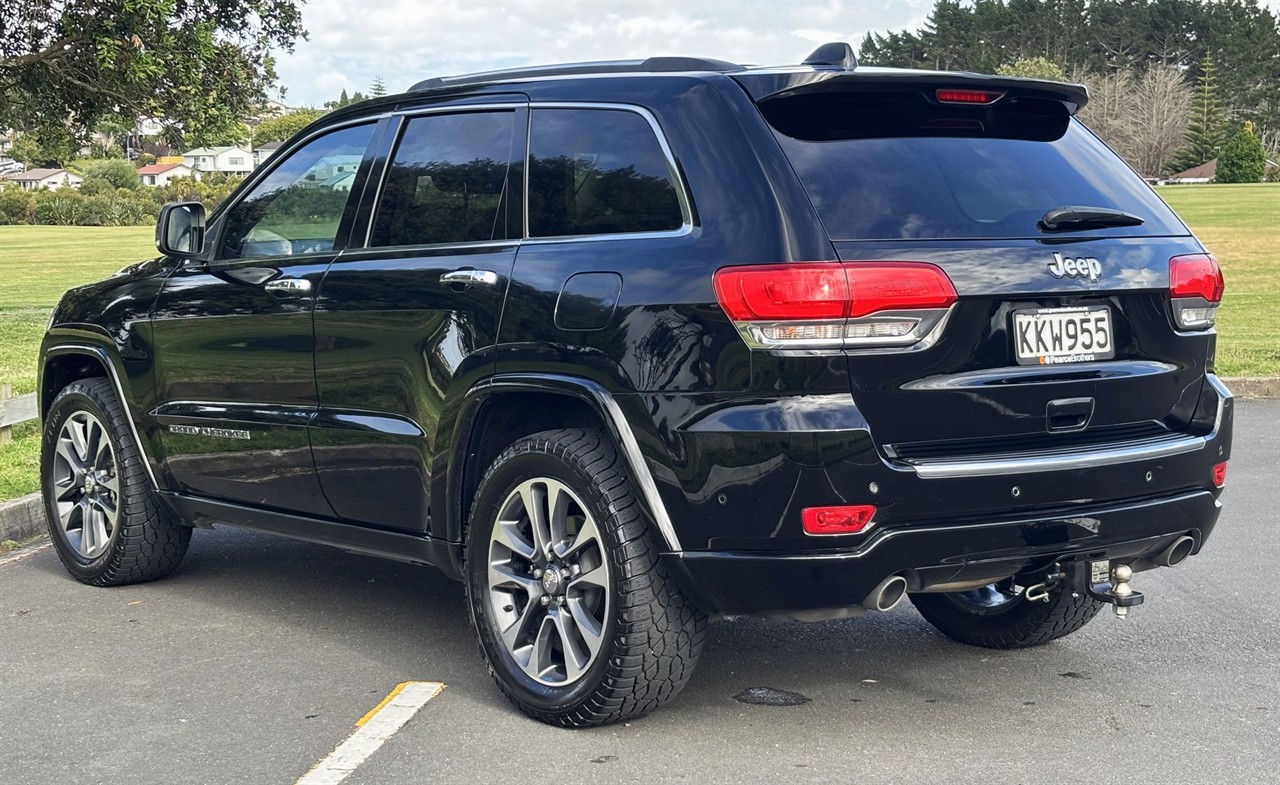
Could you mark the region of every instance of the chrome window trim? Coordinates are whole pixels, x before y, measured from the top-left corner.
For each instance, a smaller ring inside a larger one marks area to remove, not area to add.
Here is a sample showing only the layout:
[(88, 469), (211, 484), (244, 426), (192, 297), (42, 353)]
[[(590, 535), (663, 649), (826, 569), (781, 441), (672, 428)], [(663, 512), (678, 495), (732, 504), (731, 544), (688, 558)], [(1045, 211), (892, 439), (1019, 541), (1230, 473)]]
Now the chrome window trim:
[(127, 421), (141, 460), (154, 489), (159, 491), (160, 487), (153, 469), (152, 463), (137, 429), (134, 416), (117, 371), (111, 360), (108, 352), (104, 348), (83, 344), (68, 344), (55, 345), (47, 351), (46, 356), (50, 357), (62, 354), (89, 354), (99, 359), (105, 367), (112, 381), (121, 405), (125, 409)]
[[(529, 104), (530, 113), (524, 158), (523, 243), (534, 244), (651, 238), (675, 238), (691, 234), (694, 228), (691, 203), (687, 187), (665, 135), (652, 112), (644, 107), (632, 104), (614, 103), (559, 101), (536, 101)], [(531, 139), (535, 115), (538, 109), (598, 110), (603, 111), (625, 111), (640, 115), (648, 124), (658, 143), (666, 160), (669, 174), (675, 184), (677, 199), (682, 214), (682, 225), (676, 229), (652, 231), (535, 237), (530, 236), (529, 212)]]
[[(350, 250), (393, 249), (440, 247), (471, 246), (478, 242), (518, 243), (520, 238), (511, 238), (501, 241), (470, 241), (459, 243), (442, 243), (415, 245), (381, 246), (370, 246), (372, 228), (375, 222), (381, 202), (386, 176), (391, 166), (408, 124), (407, 120), (417, 117), (441, 114), (455, 114), (475, 112), (509, 111), (513, 113), (520, 109), (528, 107), (528, 103), (524, 101), (484, 104), (447, 105), (424, 107), (414, 107), (389, 113), (387, 116), (399, 118), (400, 122), (395, 130), (395, 137), (388, 151), (387, 159), (378, 175), (377, 185), (371, 205), (362, 248)], [(509, 160), (508, 167), (514, 162)]]
[[(371, 125), (376, 127), (377, 123), (392, 115), (388, 112), (375, 115), (361, 116), (318, 128), (295, 140), (289, 140), (293, 143), (288, 147), (279, 149), (267, 160), (273, 164), (269, 167), (264, 166), (254, 170), (245, 179), (236, 193), (234, 200), (228, 199), (209, 219), (209, 223), (219, 220), (242, 202), (247, 195), (262, 181), (282, 165), (292, 154), (315, 138), (336, 131), (359, 125)], [(221, 248), (215, 246), (209, 250), (211, 261), (239, 261), (239, 259), (220, 260), (217, 255)], [(370, 146), (375, 140), (371, 134), (370, 140), (365, 149), (364, 156), (368, 155)], [(216, 241), (221, 242), (221, 226)], [(260, 259), (275, 257), (256, 257)]]

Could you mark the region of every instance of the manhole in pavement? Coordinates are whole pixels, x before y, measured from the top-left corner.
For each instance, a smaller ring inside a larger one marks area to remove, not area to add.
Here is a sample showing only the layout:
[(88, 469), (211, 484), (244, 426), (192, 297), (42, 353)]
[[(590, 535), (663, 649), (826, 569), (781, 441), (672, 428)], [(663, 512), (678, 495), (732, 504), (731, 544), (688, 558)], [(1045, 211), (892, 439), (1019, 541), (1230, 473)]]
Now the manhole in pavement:
[(802, 694), (776, 689), (775, 688), (749, 688), (734, 696), (735, 700), (746, 704), (766, 706), (797, 706), (808, 702), (812, 700)]

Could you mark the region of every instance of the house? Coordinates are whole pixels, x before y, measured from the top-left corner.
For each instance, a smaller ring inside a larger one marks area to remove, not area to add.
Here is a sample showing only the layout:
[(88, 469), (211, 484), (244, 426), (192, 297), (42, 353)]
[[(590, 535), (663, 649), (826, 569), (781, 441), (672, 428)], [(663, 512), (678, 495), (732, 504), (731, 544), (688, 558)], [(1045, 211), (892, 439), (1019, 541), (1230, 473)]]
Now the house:
[(253, 152), (254, 165), (257, 166), (272, 156), (282, 146), (282, 142), (276, 141), (270, 141), (254, 147)]
[(1210, 183), (1216, 175), (1217, 161), (1219, 159), (1215, 158), (1207, 162), (1175, 174), (1167, 178), (1166, 182), (1183, 184), (1202, 183)]
[(184, 164), (195, 172), (218, 172), (227, 174), (244, 175), (253, 170), (253, 157), (250, 151), (238, 146), (220, 146), (218, 147), (201, 147), (187, 151), (182, 154)]
[[(1216, 176), (1218, 157), (1199, 165), (1173, 175), (1162, 182), (1176, 184), (1195, 184), (1212, 182)], [(1267, 159), (1266, 167), (1273, 167), (1277, 166), (1276, 162)]]
[(167, 186), (174, 177), (191, 177), (197, 173), (184, 163), (170, 164), (157, 164), (140, 167), (137, 171), (143, 185), (152, 186)]
[(15, 182), (25, 190), (37, 190), (44, 188), (55, 190), (61, 187), (67, 187), (78, 188), (82, 183), (84, 179), (63, 169), (51, 169), (42, 168), (5, 175), (4, 179), (9, 182)]

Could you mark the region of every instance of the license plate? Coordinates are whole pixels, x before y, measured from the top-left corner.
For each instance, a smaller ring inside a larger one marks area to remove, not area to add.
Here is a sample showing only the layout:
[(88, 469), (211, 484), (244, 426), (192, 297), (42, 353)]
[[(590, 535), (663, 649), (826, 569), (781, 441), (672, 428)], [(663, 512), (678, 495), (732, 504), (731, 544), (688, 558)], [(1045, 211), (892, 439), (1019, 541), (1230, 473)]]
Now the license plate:
[(1113, 358), (1115, 354), (1110, 309), (1106, 306), (1082, 306), (1014, 311), (1014, 347), (1018, 364), (1043, 365), (1098, 361)]

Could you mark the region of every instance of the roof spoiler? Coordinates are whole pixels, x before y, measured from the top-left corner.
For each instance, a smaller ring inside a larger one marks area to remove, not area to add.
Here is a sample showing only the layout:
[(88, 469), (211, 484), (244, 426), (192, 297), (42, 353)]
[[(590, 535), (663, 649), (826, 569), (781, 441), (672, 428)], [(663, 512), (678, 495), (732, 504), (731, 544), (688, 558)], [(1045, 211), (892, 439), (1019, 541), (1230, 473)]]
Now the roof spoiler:
[[(828, 65), (819, 66), (805, 61), (812, 69), (771, 69), (738, 72), (728, 74), (741, 84), (756, 103), (794, 95), (853, 89), (882, 90), (918, 90), (932, 93), (938, 89), (983, 90), (1024, 97), (1060, 101), (1072, 115), (1088, 103), (1088, 92), (1085, 85), (1019, 77), (987, 75), (969, 72), (942, 72), (879, 68), (834, 68)], [(826, 45), (811, 55), (811, 59), (832, 45)]]

